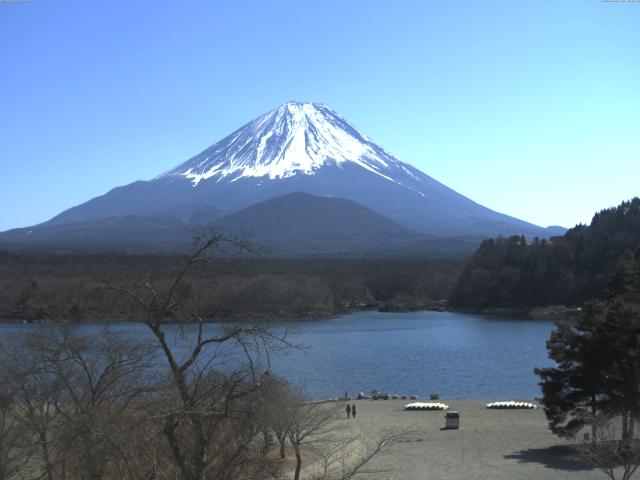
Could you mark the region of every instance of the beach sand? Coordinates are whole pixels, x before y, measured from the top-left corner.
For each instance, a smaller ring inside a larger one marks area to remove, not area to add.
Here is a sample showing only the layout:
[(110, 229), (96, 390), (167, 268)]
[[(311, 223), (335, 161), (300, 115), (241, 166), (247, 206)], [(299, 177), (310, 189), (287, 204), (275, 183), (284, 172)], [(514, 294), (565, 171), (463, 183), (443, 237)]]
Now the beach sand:
[(460, 412), (460, 430), (444, 430), (444, 411), (404, 411), (404, 404), (412, 402), (405, 400), (359, 400), (350, 402), (357, 405), (357, 418), (353, 420), (343, 420), (352, 434), (367, 438), (375, 438), (390, 430), (409, 430), (414, 431), (405, 440), (392, 446), (388, 453), (372, 462), (370, 468), (379, 472), (366, 475), (362, 478), (377, 480), (418, 480), (422, 479), (445, 480), (479, 480), (604, 479), (605, 475), (573, 456), (570, 447), (571, 441), (557, 437), (549, 432), (543, 410), (490, 410), (485, 408), (487, 401), (469, 400), (439, 400), (449, 405), (451, 410)]

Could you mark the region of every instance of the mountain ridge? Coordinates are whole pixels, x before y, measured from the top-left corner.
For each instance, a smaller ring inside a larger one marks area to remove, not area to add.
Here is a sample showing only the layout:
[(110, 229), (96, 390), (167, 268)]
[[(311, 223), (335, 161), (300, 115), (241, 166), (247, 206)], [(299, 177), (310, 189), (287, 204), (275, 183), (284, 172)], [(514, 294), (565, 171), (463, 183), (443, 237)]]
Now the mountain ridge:
[(522, 234), (531, 237), (548, 237), (562, 232), (555, 229), (550, 230), (489, 209), (460, 194), (407, 163), (396, 158), (326, 105), (309, 103), (290, 102), (258, 117), (188, 160), (148, 181), (138, 181), (119, 187), (63, 212), (37, 227), (49, 228), (85, 222), (90, 229), (101, 219), (116, 217), (134, 217), (176, 219), (187, 224), (208, 223), (265, 201), (295, 192), (301, 192), (322, 198), (333, 197), (353, 201), (379, 214), (406, 229), (431, 236), (448, 237), (490, 237)]

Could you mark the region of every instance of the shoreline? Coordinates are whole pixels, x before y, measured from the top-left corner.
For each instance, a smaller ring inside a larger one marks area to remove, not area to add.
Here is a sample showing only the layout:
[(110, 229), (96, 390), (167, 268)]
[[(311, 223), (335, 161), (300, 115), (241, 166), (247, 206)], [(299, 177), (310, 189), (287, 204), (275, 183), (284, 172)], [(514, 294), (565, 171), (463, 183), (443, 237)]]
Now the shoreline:
[(356, 420), (343, 418), (341, 422), (355, 435), (364, 440), (376, 438), (388, 431), (405, 432), (401, 441), (391, 446), (388, 454), (374, 460), (371, 465), (372, 474), (367, 476), (367, 480), (442, 480), (475, 479), (510, 480), (514, 479), (545, 480), (550, 478), (568, 480), (594, 480), (603, 478), (601, 472), (575, 456), (574, 442), (557, 437), (550, 432), (542, 409), (488, 409), (484, 400), (460, 400), (442, 399), (437, 401), (449, 404), (449, 411), (459, 411), (460, 429), (445, 429), (444, 411), (404, 411), (405, 400), (372, 401), (364, 400), (351, 401), (358, 405), (358, 415)]
[[(225, 323), (285, 323), (329, 320), (356, 313), (364, 312), (397, 314), (423, 312), (452, 313), (490, 317), (507, 317), (514, 319), (550, 321), (570, 320), (580, 313), (580, 309), (575, 307), (563, 307), (567, 313), (545, 313), (550, 309), (554, 309), (559, 306), (553, 306), (530, 309), (492, 309), (476, 310), (450, 307), (444, 303), (438, 303), (430, 307), (423, 304), (393, 308), (391, 304), (382, 303), (369, 307), (359, 307), (340, 309), (329, 311), (298, 314), (283, 313), (271, 314), (233, 314), (215, 317), (204, 317), (204, 323), (218, 324)], [(69, 324), (124, 323), (145, 323), (142, 321), (119, 319), (89, 319), (47, 318), (36, 319), (21, 317), (0, 317), (0, 324), (39, 324), (46, 325)], [(167, 322), (168, 326), (179, 322)]]

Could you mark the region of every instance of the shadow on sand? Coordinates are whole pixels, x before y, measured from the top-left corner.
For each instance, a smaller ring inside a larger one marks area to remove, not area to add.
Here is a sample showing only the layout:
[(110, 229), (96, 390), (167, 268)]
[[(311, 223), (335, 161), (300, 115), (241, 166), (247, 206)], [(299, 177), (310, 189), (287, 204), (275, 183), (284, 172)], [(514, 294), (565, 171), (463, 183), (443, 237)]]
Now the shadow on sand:
[(521, 463), (538, 463), (552, 469), (577, 471), (594, 470), (595, 467), (585, 459), (580, 457), (572, 446), (568, 445), (562, 445), (545, 448), (532, 448), (523, 450), (510, 454), (504, 455), (504, 459), (511, 459), (516, 460)]

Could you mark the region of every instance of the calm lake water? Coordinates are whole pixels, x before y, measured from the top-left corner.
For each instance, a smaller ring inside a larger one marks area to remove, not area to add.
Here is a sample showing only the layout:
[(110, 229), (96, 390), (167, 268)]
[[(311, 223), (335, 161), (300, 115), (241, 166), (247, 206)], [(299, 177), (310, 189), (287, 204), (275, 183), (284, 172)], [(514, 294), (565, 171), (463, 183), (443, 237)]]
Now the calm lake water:
[[(418, 395), (424, 397), (437, 391), (445, 399), (531, 399), (541, 394), (532, 368), (550, 365), (544, 345), (554, 324), (550, 321), (512, 319), (454, 313), (426, 312), (398, 313), (359, 312), (333, 319), (288, 323), (289, 340), (306, 348), (276, 355), (271, 360), (273, 373), (286, 378), (314, 398), (336, 397), (348, 391), (351, 396), (361, 391), (368, 393), (374, 388), (394, 394)], [(144, 326), (133, 324), (117, 324), (113, 327), (134, 336), (149, 336)], [(43, 328), (36, 325), (0, 325), (0, 336), (5, 339), (26, 328)], [(82, 326), (85, 332), (105, 328), (98, 324)], [(179, 344), (180, 338), (174, 337), (173, 341)], [(208, 324), (209, 329), (220, 328)]]

